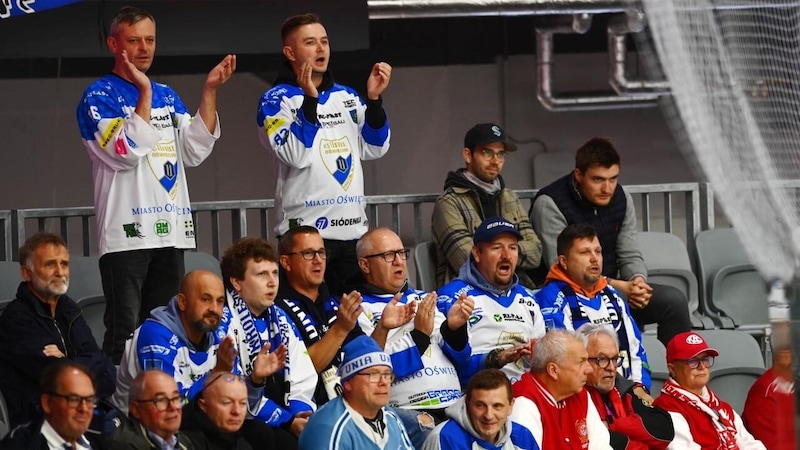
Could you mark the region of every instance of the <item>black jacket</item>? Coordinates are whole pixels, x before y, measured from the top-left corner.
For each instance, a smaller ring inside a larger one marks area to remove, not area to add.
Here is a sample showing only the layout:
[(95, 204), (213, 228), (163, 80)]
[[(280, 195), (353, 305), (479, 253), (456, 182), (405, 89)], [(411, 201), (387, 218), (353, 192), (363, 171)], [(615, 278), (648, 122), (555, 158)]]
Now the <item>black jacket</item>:
[[(230, 433), (222, 432), (199, 407), (198, 402), (201, 396), (198, 396), (183, 408), (181, 431), (186, 434), (198, 450), (253, 450), (253, 446), (245, 440), (242, 429), (234, 433)], [(263, 442), (259, 443), (259, 447), (266, 448), (273, 448), (272, 443)], [(253, 420), (245, 420), (246, 423)]]
[(0, 368), (0, 387), (8, 407), (11, 427), (35, 420), (38, 416), (39, 379), (44, 369), (60, 358), (44, 356), (43, 349), (46, 345), (55, 344), (68, 359), (86, 366), (93, 375), (97, 397), (102, 398), (110, 396), (114, 391), (116, 374), (114, 365), (100, 350), (78, 305), (65, 294), (59, 298), (54, 317), (50, 315), (49, 307), (31, 292), (26, 282), (22, 282), (18, 288), (16, 299), (9, 303), (0, 318)]
[[(48, 444), (41, 432), (41, 427), (43, 423), (43, 419), (39, 419), (25, 426), (14, 429), (0, 442), (0, 450), (49, 450)], [(93, 450), (105, 450), (104, 443), (98, 434), (87, 433), (83, 435), (88, 440), (90, 445)]]

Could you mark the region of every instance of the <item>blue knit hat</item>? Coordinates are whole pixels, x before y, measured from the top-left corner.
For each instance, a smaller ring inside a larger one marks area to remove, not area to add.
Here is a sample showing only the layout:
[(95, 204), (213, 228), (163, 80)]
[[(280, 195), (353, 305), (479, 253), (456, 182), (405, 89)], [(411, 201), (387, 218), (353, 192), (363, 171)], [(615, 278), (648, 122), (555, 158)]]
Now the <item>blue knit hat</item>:
[(364, 335), (354, 339), (343, 346), (344, 355), (338, 371), (341, 381), (345, 381), (368, 367), (379, 366), (387, 366), (392, 368), (391, 360), (388, 354), (384, 352), (372, 338)]

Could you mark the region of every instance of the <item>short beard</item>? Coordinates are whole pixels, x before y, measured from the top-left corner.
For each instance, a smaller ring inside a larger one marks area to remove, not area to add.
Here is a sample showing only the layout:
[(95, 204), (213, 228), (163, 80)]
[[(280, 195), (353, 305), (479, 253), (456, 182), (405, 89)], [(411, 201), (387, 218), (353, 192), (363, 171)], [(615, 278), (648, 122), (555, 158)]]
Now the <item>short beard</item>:
[(208, 333), (216, 331), (220, 324), (220, 320), (217, 320), (216, 325), (210, 325), (205, 322), (205, 316), (203, 319), (196, 321), (191, 324), (197, 331), (204, 333)]

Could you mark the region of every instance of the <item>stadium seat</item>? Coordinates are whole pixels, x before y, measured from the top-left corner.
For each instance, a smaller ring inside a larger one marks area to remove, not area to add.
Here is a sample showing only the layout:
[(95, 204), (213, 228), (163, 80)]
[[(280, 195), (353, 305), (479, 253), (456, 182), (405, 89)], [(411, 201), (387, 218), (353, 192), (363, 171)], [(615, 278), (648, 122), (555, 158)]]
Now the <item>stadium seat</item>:
[(4, 397), (1, 391), (0, 394), (0, 439), (4, 438), (6, 434), (10, 431), (10, 420), (9, 415)]
[(698, 332), (710, 346), (718, 349), (720, 353), (711, 369), (709, 384), (709, 388), (741, 414), (749, 389), (756, 380), (765, 370), (764, 358), (757, 340), (750, 334), (744, 331), (730, 330), (702, 330)]
[(666, 361), (666, 350), (664, 344), (658, 340), (655, 335), (646, 334), (642, 336), (643, 341), (651, 371), (651, 378), (652, 382), (650, 391), (652, 397), (656, 398), (659, 394), (664, 383), (669, 377)]
[(764, 330), (769, 327), (767, 300), (768, 288), (766, 282), (749, 260), (738, 237), (732, 228), (720, 228), (702, 231), (695, 239), (698, 274), (700, 279), (701, 290), (705, 296), (705, 302), (709, 310), (726, 320), (725, 328), (735, 328), (743, 330)]
[(19, 284), (23, 281), (20, 271), (20, 263), (13, 261), (0, 261), (0, 300), (11, 300), (15, 298)]
[(98, 256), (88, 256), (70, 255), (70, 276), (69, 287), (67, 293), (69, 297), (76, 301), (83, 298), (92, 296), (103, 295), (103, 291)]
[(697, 329), (711, 329), (715, 328), (714, 322), (699, 310), (698, 282), (692, 269), (687, 249), (682, 240), (674, 234), (662, 232), (637, 232), (639, 248), (642, 254), (648, 273), (648, 281), (652, 283), (672, 286), (683, 292), (689, 302), (689, 309), (693, 327)]
[(426, 241), (416, 245), (414, 249), (414, 259), (416, 279), (416, 288), (428, 292), (437, 290), (436, 275), (436, 252), (435, 243), (431, 241)]
[(222, 275), (219, 261), (212, 255), (203, 252), (189, 251), (184, 251), (185, 274), (195, 270), (206, 270), (215, 273), (221, 277)]
[(105, 297), (102, 295), (97, 296), (85, 297), (76, 302), (82, 311), (83, 318), (89, 326), (96, 341), (98, 346), (102, 348), (103, 338), (104, 340), (105, 327), (103, 319), (106, 305)]

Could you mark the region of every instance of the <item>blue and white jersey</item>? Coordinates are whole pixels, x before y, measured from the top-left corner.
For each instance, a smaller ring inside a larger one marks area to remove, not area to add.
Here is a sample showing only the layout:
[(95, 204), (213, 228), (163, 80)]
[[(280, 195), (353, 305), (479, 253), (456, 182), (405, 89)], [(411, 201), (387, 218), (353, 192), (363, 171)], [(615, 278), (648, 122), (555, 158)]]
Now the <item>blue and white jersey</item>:
[(299, 438), (298, 444), (299, 450), (357, 450), (370, 449), (415, 450), (400, 419), (389, 409), (382, 409), (383, 420), (378, 423), (383, 430), (383, 436), (369, 425), (359, 413), (354, 410), (342, 397), (337, 397), (324, 405), (315, 413), (311, 417)]
[(547, 329), (566, 329), (575, 330), (585, 323), (604, 324), (613, 329), (617, 334), (620, 346), (620, 354), (623, 358), (623, 364), (618, 370), (626, 378), (644, 384), (649, 390), (651, 383), (650, 369), (639, 329), (632, 316), (628, 305), (610, 284), (599, 291), (591, 298), (577, 293), (568, 283), (558, 280), (550, 280), (534, 296), (541, 307)]
[(280, 403), (268, 397), (268, 393), (279, 394), (265, 390), (264, 395), (253, 415), (273, 426), (279, 426), (289, 421), (298, 413), (304, 411), (313, 411), (317, 408), (313, 399), (318, 377), (305, 345), (297, 329), (283, 310), (274, 305), (270, 307), (259, 317), (254, 317), (241, 297), (235, 292), (227, 289), (227, 306), (225, 310), (229, 324), (228, 333), (234, 340), (239, 357), (239, 370), (249, 377), (255, 358), (267, 342), (272, 352), (282, 344), (286, 345), (288, 351), (284, 368), (272, 377), (278, 377), (282, 389)]
[(365, 118), (366, 104), (352, 88), (334, 83), (319, 88), (316, 122), (305, 117), (302, 108), (304, 97), (302, 89), (294, 82), (280, 82), (261, 96), (257, 113), (258, 134), (261, 144), (273, 154), (276, 176), (275, 208), (279, 217), (275, 232), (279, 235), (286, 233), (291, 224), (315, 226), (324, 239), (347, 240), (357, 239), (368, 230), (365, 206), (362, 161), (381, 158), (389, 149), (390, 131), (388, 121), (379, 129), (371, 129)]
[[(120, 365), (117, 371), (117, 388), (111, 399), (112, 404), (123, 412), (128, 414), (128, 395), (130, 386), (137, 375), (142, 371), (156, 369), (166, 373), (175, 379), (181, 396), (188, 400), (193, 399), (202, 389), (206, 377), (216, 365), (216, 354), (218, 346), (227, 334), (229, 314), (226, 306), (217, 330), (205, 334), (202, 348), (197, 348), (188, 341), (177, 311), (177, 300), (174, 296), (167, 306), (156, 308), (151, 312), (151, 317), (142, 324), (127, 341)], [(234, 373), (240, 374), (238, 357), (234, 367)]]
[(92, 165), (99, 254), (139, 249), (173, 247), (186, 249), (195, 247), (194, 231), (185, 168), (197, 166), (209, 156), (219, 135), (219, 120), (213, 134), (209, 133), (204, 123), (198, 116), (192, 117), (177, 94), (167, 85), (152, 82), (153, 100), (149, 123), (135, 113), (139, 92), (133, 84), (114, 74), (108, 74), (91, 84), (85, 91), (77, 109), (77, 120), (82, 140), (88, 151)]
[[(434, 319), (434, 326), (430, 346), (421, 354), (410, 332), (415, 329), (413, 320), (403, 326), (389, 331), (384, 351), (390, 355), (396, 379), (391, 388), (390, 406), (412, 409), (435, 409), (447, 407), (463, 395), (456, 369), (446, 354), (457, 355), (443, 340), (438, 330), (446, 318), (437, 309)], [(371, 335), (382, 314), (384, 308), (393, 298), (393, 294), (370, 294), (362, 293), (362, 301), (363, 312), (358, 319), (360, 327), (366, 335)], [(403, 295), (399, 303), (419, 302), (426, 293), (418, 290), (408, 289)]]
[[(487, 354), (497, 348), (505, 349), (543, 337), (546, 331), (543, 318), (539, 306), (530, 292), (515, 281), (506, 291), (498, 291), (486, 282), (474, 266), (471, 254), (460, 271), (459, 277), (438, 290), (438, 308), (446, 318), (450, 308), (463, 292), (474, 300), (474, 309), (468, 321), (468, 346), (471, 350), (469, 357), (455, 363), (462, 385), (466, 385), (473, 375), (484, 367)], [(512, 382), (516, 382), (530, 366), (524, 357), (514, 363), (510, 363), (501, 368)]]

